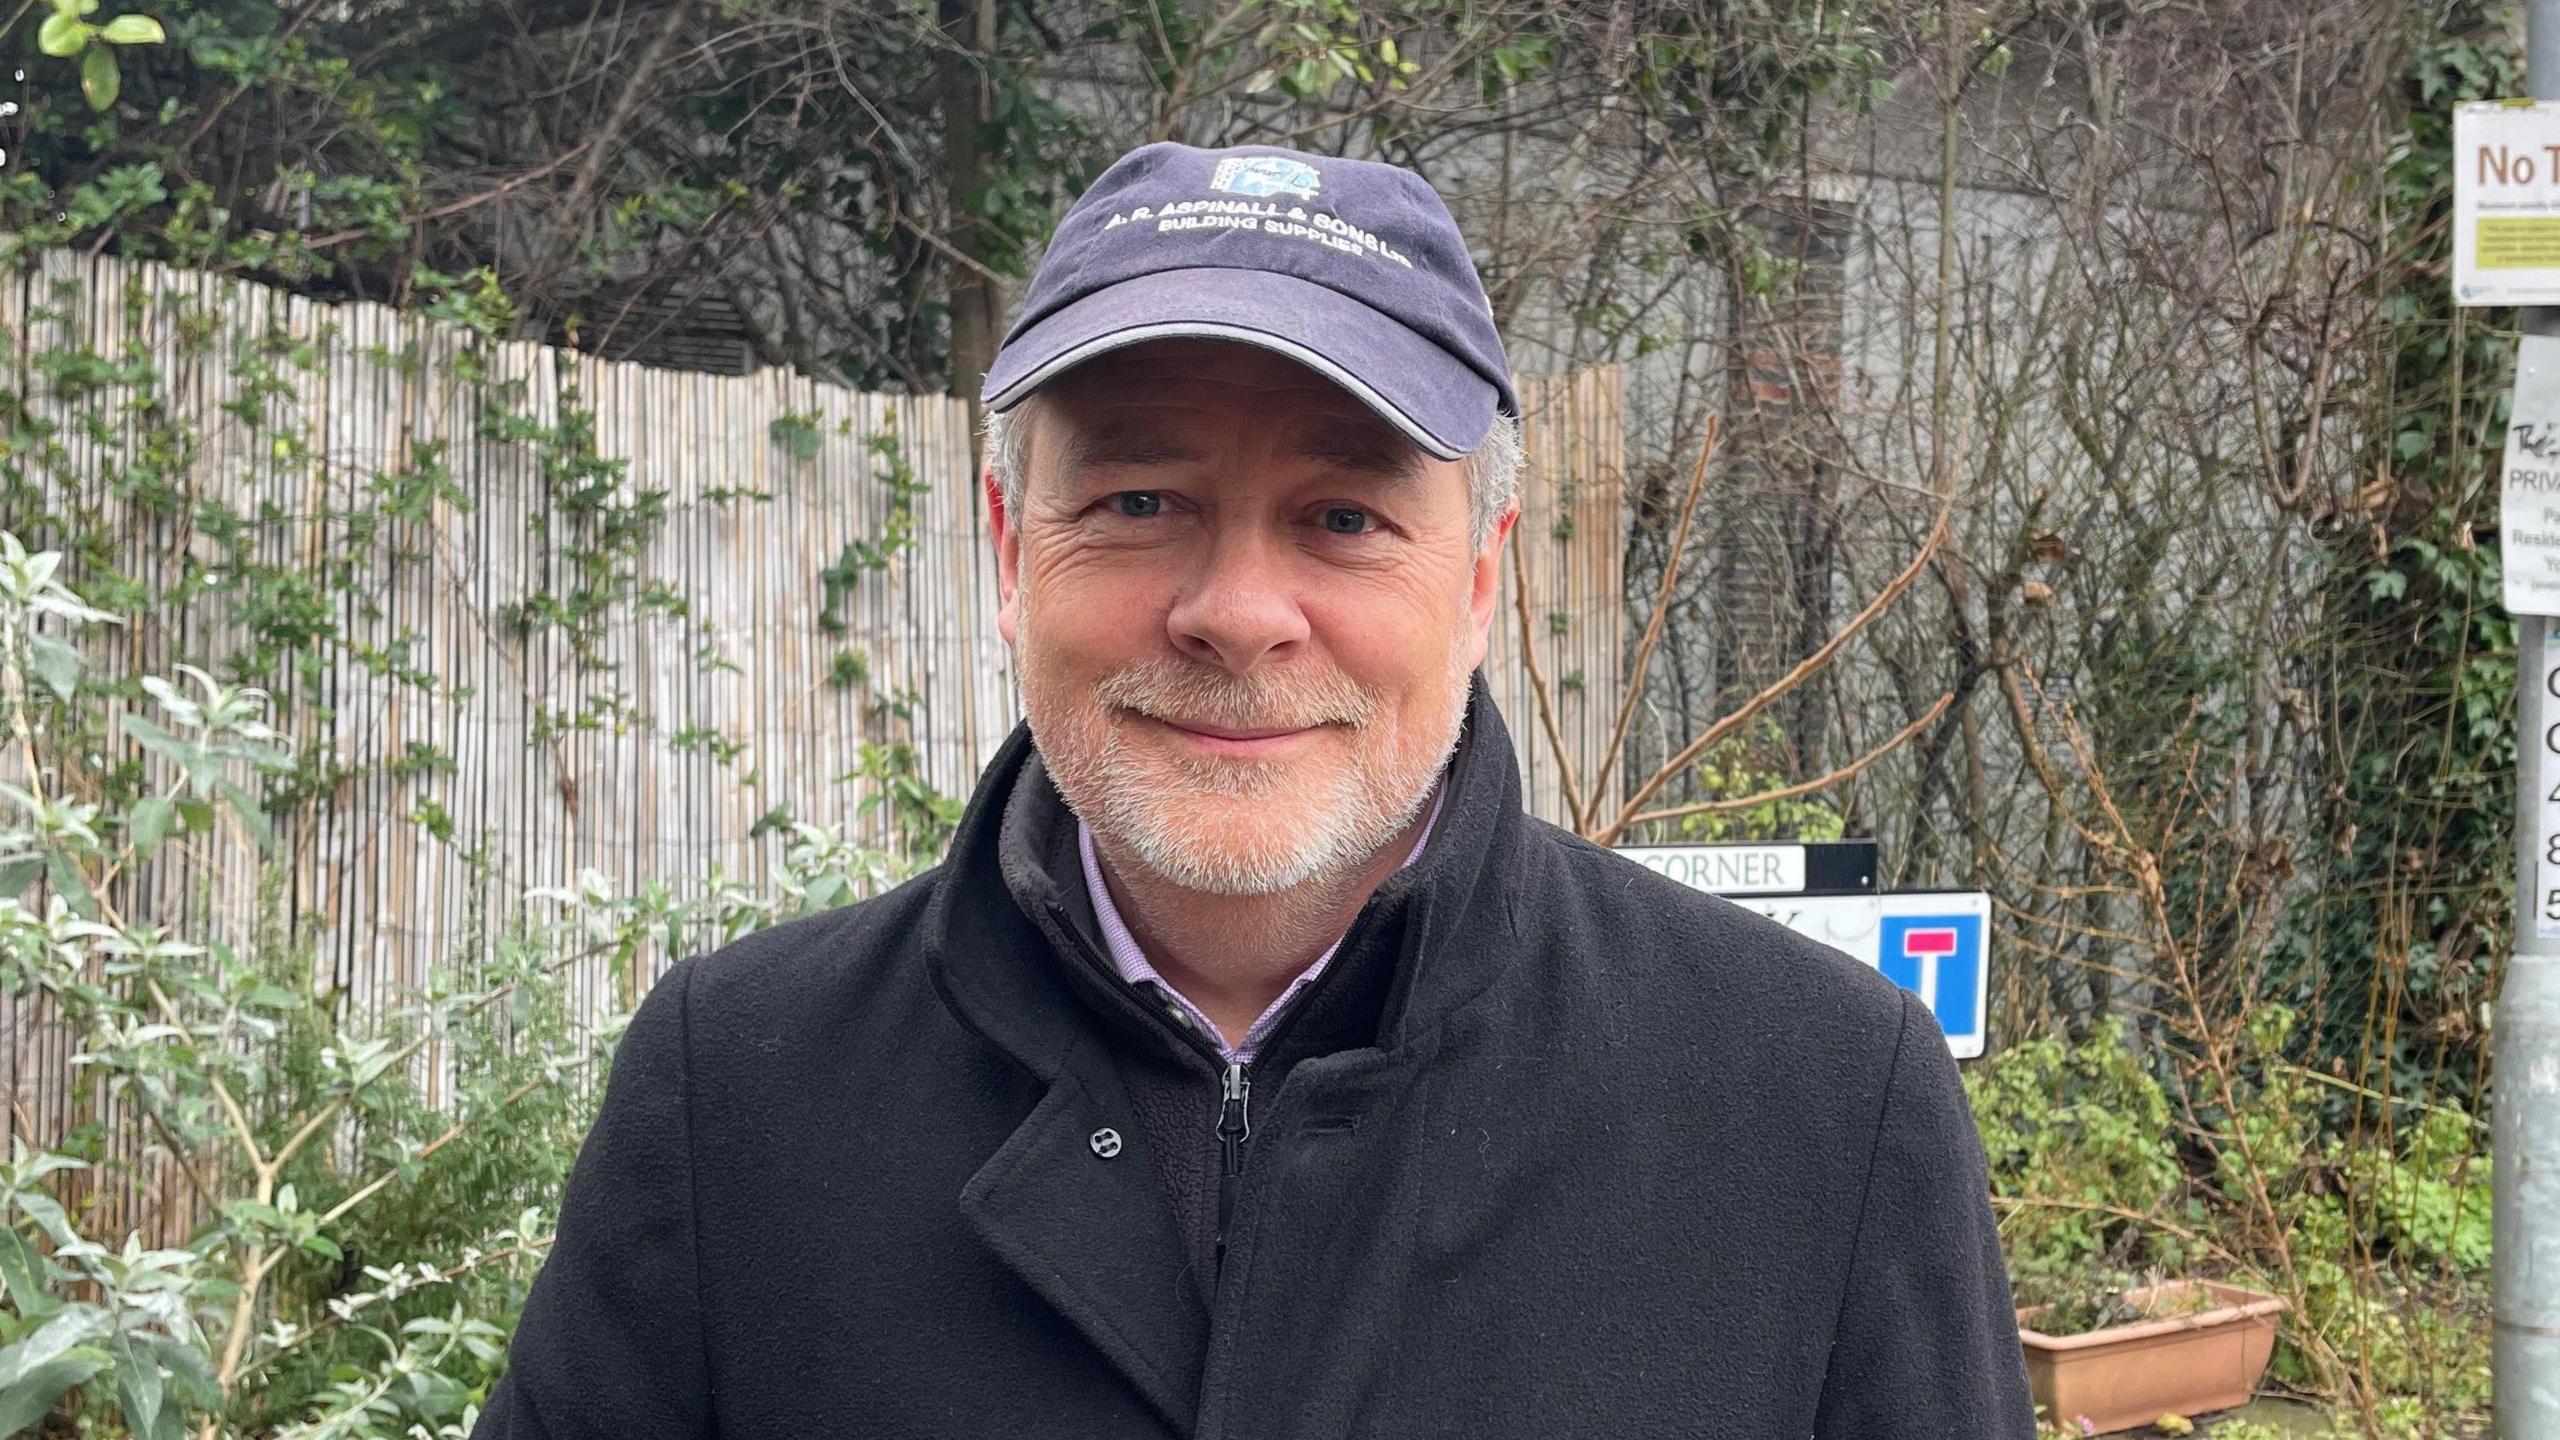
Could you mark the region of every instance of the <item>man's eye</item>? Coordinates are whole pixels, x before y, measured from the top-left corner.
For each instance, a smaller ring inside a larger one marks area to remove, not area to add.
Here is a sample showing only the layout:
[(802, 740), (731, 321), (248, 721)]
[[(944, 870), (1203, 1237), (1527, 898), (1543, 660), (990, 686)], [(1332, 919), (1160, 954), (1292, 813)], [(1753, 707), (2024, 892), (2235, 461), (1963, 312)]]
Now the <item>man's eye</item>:
[(1150, 517), (1161, 513), (1163, 503), (1162, 496), (1158, 492), (1131, 491), (1116, 493), (1112, 498), (1116, 512), (1121, 515), (1134, 518)]
[(1336, 506), (1327, 509), (1324, 513), (1324, 523), (1327, 529), (1335, 533), (1348, 535), (1364, 533), (1372, 527), (1373, 521), (1368, 512), (1354, 507)]

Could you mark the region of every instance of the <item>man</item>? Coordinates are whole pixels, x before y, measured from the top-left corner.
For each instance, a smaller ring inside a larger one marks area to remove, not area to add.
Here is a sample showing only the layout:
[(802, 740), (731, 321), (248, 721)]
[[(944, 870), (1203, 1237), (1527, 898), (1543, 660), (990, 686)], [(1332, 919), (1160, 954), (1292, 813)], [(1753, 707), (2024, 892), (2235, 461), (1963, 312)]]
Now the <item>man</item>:
[(1064, 218), (986, 382), (1001, 611), (1027, 718), (985, 772), (943, 864), (890, 895), (779, 926), (674, 965), (631, 1023), (479, 1437), (1674, 1437), (2027, 1440), (2033, 1423), (1978, 1144), (1944, 1039), (1920, 1003), (1846, 957), (1524, 816), (1507, 731), (1473, 672), (1485, 655), (1519, 457), (1514, 389), (1480, 284), (1446, 208), (1408, 171), (1260, 147), (1215, 152), (1157, 143), (1119, 160)]

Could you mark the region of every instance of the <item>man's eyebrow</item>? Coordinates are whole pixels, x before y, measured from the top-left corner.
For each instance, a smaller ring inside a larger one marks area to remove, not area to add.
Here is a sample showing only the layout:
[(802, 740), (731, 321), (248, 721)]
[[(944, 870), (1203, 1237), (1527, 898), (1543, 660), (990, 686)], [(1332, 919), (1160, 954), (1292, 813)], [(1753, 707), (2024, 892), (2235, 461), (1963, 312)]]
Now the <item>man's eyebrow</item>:
[(1296, 439), (1291, 451), (1296, 458), (1322, 462), (1347, 471), (1382, 478), (1404, 480), (1418, 477), (1422, 470), (1422, 452), (1399, 433), (1383, 428), (1349, 428), (1330, 426), (1309, 430)]
[(1206, 457), (1183, 440), (1150, 427), (1107, 423), (1099, 426), (1079, 427), (1069, 439), (1064, 466), (1071, 473), (1098, 466), (1135, 466), (1176, 463), (1195, 463)]

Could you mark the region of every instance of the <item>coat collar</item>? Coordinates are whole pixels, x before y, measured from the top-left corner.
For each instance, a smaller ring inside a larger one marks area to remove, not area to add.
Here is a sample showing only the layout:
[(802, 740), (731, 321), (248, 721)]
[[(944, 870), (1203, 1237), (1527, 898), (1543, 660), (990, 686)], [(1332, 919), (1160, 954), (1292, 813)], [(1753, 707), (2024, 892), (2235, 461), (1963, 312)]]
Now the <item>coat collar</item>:
[[(1177, 1043), (1077, 929), (1068, 901), (1068, 882), (1079, 883), (1072, 819), (1020, 725), (982, 776), (947, 856), (922, 937), (935, 987), (960, 1021), (1016, 1060), (1046, 1087), (1041, 1100), (963, 1187), (957, 1202), (964, 1224), (1023, 1284), (1046, 1300), (1106, 1357), (1178, 1434), (1196, 1424), (1210, 1325), (1203, 1295), (1184, 1279), (1183, 1238), (1152, 1165), (1096, 1163), (1104, 1129), (1128, 1124), (1134, 1111), (1110, 1046), (1133, 1035), (1165, 1047)], [(1361, 910), (1312, 996), (1338, 973), (1363, 976), (1384, 998), (1332, 988), (1356, 1023), (1310, 1039), (1410, 1055), (1450, 1011), (1484, 989), (1516, 948), (1507, 877), (1525, 837), (1515, 759), (1480, 674), (1474, 677), (1441, 817), (1420, 857), (1385, 880)], [(1313, 1006), (1279, 1028), (1323, 1017)]]
[[(1062, 876), (1076, 875), (1073, 820), (1045, 770), (1027, 725), (1019, 723), (985, 770), (957, 828), (928, 921), (929, 962), (941, 994), (960, 1020), (1045, 1080), (1057, 1080), (1068, 1056), (1094, 1034), (1096, 987), (1126, 989), (1081, 931)], [(1374, 1036), (1379, 1049), (1394, 1052), (1428, 1035), (1446, 1016), (1489, 984), (1512, 950), (1507, 944), (1450, 944), (1460, 929), (1494, 925), (1504, 937), (1514, 929), (1508, 877), (1517, 864), (1527, 825), (1511, 741), (1480, 671), (1471, 678), (1466, 714), (1448, 775), (1448, 798), (1421, 856), (1384, 880), (1356, 916), (1332, 964), (1383, 961), (1393, 970)], [(1163, 1029), (1129, 1002), (1124, 1009), (1162, 1042)]]

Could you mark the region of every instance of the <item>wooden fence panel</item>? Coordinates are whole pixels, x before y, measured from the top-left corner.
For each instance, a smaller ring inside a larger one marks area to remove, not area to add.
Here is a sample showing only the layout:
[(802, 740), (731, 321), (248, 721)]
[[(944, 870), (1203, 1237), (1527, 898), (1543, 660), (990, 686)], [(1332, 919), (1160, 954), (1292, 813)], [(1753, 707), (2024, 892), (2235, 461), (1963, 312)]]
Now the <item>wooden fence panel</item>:
[[(313, 947), (315, 979), (361, 1010), (388, 1004), (438, 964), (464, 965), (535, 887), (571, 887), (591, 868), (619, 895), (655, 880), (689, 888), (713, 873), (755, 887), (783, 842), (748, 831), (776, 808), (826, 827), (853, 820), (865, 788), (850, 776), (866, 740), (906, 740), (927, 783), (961, 796), (1017, 719), (1008, 655), (996, 633), (993, 561), (962, 402), (850, 392), (779, 371), (733, 376), (662, 370), (522, 342), (482, 343), (454, 325), (372, 304), (327, 305), (235, 280), (58, 252), (0, 283), (7, 383), (61, 431), (67, 452), (43, 477), (55, 517), (0, 516), (19, 532), (101, 527), (125, 539), (118, 566), (160, 594), (181, 551), (220, 553), (183, 518), (127, 503), (117, 483), (142, 426), (131, 387), (57, 393), (37, 358), (73, 348), (150, 362), (165, 422), (186, 428), (197, 448), (180, 478), (196, 505), (217, 499), (249, 527), (257, 560), (319, 575), (355, 554), (365, 584), (316, 593), (345, 634), (319, 671), (279, 681), (278, 720), (299, 751), (326, 753), (349, 779), (275, 821), (299, 940)], [(1579, 774), (1597, 763), (1621, 665), (1621, 376), (1614, 369), (1522, 380), (1530, 459), (1519, 527), (1539, 652)], [(90, 1206), (92, 1232), (181, 1245), (195, 1218), (154, 1140), (67, 1064), (76, 1045), (43, 1001), (0, 997), (0, 1135), (50, 1145), (84, 1122), (103, 1126), (112, 1156), (144, 1162), (137, 1181), (65, 1199)], [(124, 919), (245, 941), (255, 909), (254, 868), (217, 840), (173, 848), (115, 885)], [(517, 606), (574, 595), (597, 500), (625, 505), (659, 492), (665, 518), (619, 558), (640, 592), (662, 582), (671, 605), (616, 603), (595, 627), (587, 659), (562, 627), (511, 625)], [(216, 669), (246, 633), (240, 597), (217, 588), (98, 632), (91, 648), (113, 673), (166, 674), (179, 659)], [(1487, 672), (1520, 750), (1530, 809), (1562, 819), (1560, 774), (1533, 710), (1507, 572)], [(599, 468), (566, 475), (505, 424), (553, 432), (591, 419)], [(351, 522), (391, 486), (412, 491), (440, 468), (455, 490), (362, 535)], [(611, 988), (600, 961), (577, 973), (576, 1000), (591, 1015), (635, 1003), (648, 975)], [(848, 565), (857, 541), (877, 545), (900, 522), (899, 465), (921, 485), (906, 497), (907, 546), (883, 566)], [(824, 629), (830, 567), (842, 573), (841, 634)], [(476, 891), (466, 853), (484, 846), (505, 858)], [(444, 1103), (444, 1057), (428, 1054), (421, 1078)], [(902, 695), (918, 702), (912, 725), (879, 709)], [(840, 655), (859, 656), (862, 681), (836, 684)], [(386, 770), (413, 749), (451, 763)], [(703, 741), (740, 746), (726, 763)]]
[(1506, 567), (1485, 674), (1521, 758), (1525, 806), (1535, 815), (1569, 826), (1563, 771), (1539, 718), (1529, 666), (1524, 659), (1515, 574), (1526, 571), (1530, 639), (1553, 698), (1556, 721), (1578, 785), (1596, 772), (1615, 718), (1625, 651), (1622, 582), (1625, 532), (1623, 370), (1613, 366), (1554, 376), (1520, 376), (1527, 465), (1511, 543), (1521, 564)]

